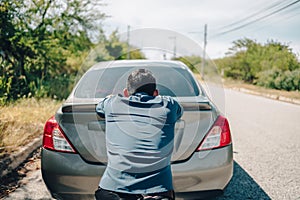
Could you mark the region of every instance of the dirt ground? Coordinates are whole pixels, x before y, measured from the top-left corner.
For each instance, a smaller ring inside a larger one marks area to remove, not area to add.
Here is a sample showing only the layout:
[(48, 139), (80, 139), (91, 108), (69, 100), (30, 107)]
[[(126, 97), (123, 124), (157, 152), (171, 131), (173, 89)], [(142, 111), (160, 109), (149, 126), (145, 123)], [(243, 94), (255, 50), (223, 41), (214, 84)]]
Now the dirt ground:
[(38, 150), (32, 153), (26, 161), (21, 164), (18, 168), (14, 170), (10, 173), (0, 178), (0, 199), (6, 196), (10, 193), (17, 189), (20, 185), (25, 184), (23, 180), (24, 177), (26, 177), (26, 174), (31, 171), (36, 170), (41, 168), (39, 159), (37, 158), (40, 158), (40, 147)]

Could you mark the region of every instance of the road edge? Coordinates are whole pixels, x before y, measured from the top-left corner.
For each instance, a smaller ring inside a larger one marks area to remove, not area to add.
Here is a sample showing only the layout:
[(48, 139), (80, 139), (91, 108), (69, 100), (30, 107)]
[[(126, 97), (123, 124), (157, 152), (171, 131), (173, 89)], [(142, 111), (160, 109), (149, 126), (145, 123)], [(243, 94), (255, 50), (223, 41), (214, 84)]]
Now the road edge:
[(19, 149), (16, 153), (13, 153), (7, 157), (2, 160), (1, 159), (2, 163), (0, 171), (0, 176), (2, 177), (8, 174), (14, 170), (24, 162), (30, 155), (32, 153), (42, 145), (42, 135), (32, 140), (32, 142)]
[(245, 93), (249, 94), (263, 97), (284, 102), (293, 104), (300, 105), (300, 100), (289, 98), (282, 96), (280, 96), (272, 94), (266, 93), (262, 93), (258, 92), (243, 88), (229, 87), (226, 88), (230, 89), (244, 93)]

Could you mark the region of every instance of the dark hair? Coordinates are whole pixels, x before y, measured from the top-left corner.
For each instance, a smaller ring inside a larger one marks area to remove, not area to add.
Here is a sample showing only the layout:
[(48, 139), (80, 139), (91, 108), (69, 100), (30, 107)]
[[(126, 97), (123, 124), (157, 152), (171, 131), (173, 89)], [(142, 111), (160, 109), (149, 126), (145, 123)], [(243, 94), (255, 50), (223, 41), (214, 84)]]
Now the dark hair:
[(156, 81), (151, 71), (144, 69), (137, 69), (130, 74), (127, 81), (127, 89), (130, 95), (141, 92), (147, 93), (148, 95), (152, 96), (154, 92), (156, 89)]

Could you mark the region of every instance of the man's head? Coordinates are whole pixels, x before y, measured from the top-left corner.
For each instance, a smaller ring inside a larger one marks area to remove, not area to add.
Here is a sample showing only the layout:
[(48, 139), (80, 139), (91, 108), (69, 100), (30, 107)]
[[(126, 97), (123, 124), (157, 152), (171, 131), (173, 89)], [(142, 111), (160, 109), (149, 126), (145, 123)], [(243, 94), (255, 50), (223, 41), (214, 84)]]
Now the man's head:
[(129, 96), (136, 93), (142, 93), (140, 92), (146, 93), (151, 96), (156, 96), (158, 95), (158, 91), (156, 89), (156, 81), (153, 75), (149, 70), (143, 69), (137, 69), (130, 74), (127, 81), (127, 88), (124, 89), (124, 95), (128, 97)]

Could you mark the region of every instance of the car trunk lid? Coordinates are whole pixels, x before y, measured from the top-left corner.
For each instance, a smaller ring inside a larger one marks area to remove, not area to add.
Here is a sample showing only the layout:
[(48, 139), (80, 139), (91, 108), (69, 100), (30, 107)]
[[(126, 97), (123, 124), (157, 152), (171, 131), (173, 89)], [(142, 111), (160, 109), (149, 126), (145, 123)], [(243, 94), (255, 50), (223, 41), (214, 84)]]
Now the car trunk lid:
[[(105, 143), (105, 119), (97, 115), (95, 111), (96, 104), (102, 99), (93, 100), (86, 104), (87, 100), (83, 103), (79, 100), (73, 99), (72, 101), (66, 102), (56, 114), (56, 119), (70, 141), (81, 156), (85, 161), (93, 163), (107, 163), (107, 157)], [(184, 108), (184, 113), (181, 119), (177, 121), (175, 127), (174, 144), (174, 148), (171, 161), (176, 162), (188, 159), (199, 145), (216, 118), (215, 110), (207, 98), (200, 96), (198, 97), (182, 97), (177, 99)]]

